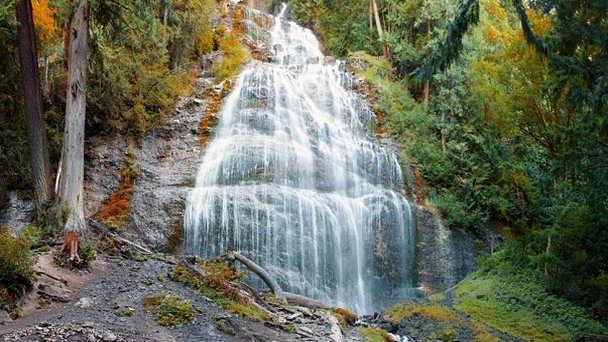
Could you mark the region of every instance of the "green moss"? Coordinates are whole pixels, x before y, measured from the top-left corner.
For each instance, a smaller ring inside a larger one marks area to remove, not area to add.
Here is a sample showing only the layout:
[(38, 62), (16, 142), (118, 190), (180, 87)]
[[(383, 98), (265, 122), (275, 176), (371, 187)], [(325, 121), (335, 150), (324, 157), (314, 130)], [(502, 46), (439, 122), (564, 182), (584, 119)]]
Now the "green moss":
[(397, 325), (404, 320), (419, 317), (430, 320), (435, 324), (437, 331), (432, 334), (431, 338), (446, 341), (455, 340), (459, 338), (458, 331), (468, 331), (475, 337), (475, 341), (482, 342), (492, 342), (499, 341), (496, 337), (491, 334), (487, 326), (474, 320), (466, 319), (458, 315), (458, 313), (446, 306), (433, 302), (429, 302), (420, 304), (408, 302), (409, 303), (399, 303), (388, 309), (386, 315), (393, 324)]
[(163, 326), (174, 326), (183, 325), (188, 323), (195, 319), (197, 313), (191, 301), (178, 296), (161, 293), (154, 293), (144, 298), (144, 307), (147, 312), (154, 314), (155, 320), (157, 323)]
[(230, 303), (226, 308), (229, 312), (253, 319), (261, 321), (269, 321), (271, 318), (267, 313), (261, 310), (257, 307), (252, 305), (246, 304), (234, 303)]
[(375, 327), (364, 327), (366, 328), (361, 328), (361, 332), (362, 336), (366, 339), (367, 342), (392, 342), (393, 340), (388, 334), (385, 330)]
[(603, 334), (608, 333), (608, 328), (586, 314), (584, 310), (565, 300), (556, 297), (548, 293), (542, 284), (541, 276), (530, 270), (510, 270), (479, 271), (470, 275), (456, 290), (455, 308), (490, 326), (526, 340), (545, 341), (569, 341), (584, 333)]
[(135, 314), (136, 310), (134, 308), (130, 307), (126, 306), (128, 307), (120, 307), (115, 309), (115, 315), (121, 317), (131, 317)]
[(216, 329), (228, 335), (234, 336), (236, 333), (235, 329), (225, 320), (223, 319), (216, 319), (215, 321), (215, 325)]

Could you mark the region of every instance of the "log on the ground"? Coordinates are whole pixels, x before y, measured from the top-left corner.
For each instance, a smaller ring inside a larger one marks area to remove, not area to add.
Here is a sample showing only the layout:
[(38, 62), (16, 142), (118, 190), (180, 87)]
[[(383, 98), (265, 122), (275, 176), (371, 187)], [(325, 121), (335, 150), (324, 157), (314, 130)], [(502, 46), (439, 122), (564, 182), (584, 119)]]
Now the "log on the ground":
[(279, 284), (260, 266), (251, 260), (247, 258), (238, 252), (233, 252), (229, 254), (229, 255), (244, 265), (261, 278), (266, 284), (277, 298), (282, 301), (285, 301), (285, 295)]
[(133, 247), (143, 254), (153, 254), (153, 252), (146, 248), (140, 245), (126, 239), (113, 232), (103, 224), (94, 220), (90, 219), (89, 224), (93, 229), (105, 235), (110, 236), (121, 243), (129, 245)]
[(289, 304), (297, 305), (312, 308), (327, 309), (331, 309), (334, 307), (328, 304), (318, 300), (304, 296), (287, 292), (284, 292), (285, 298)]

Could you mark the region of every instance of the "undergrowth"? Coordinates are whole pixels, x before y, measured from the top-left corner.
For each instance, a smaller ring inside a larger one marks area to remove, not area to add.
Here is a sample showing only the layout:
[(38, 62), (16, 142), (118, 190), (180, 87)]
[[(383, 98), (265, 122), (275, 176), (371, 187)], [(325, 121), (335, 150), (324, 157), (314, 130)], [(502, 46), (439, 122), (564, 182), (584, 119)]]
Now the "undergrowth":
[(543, 284), (542, 273), (534, 270), (516, 267), (503, 258), (504, 252), (499, 252), (485, 260), (480, 270), (468, 276), (458, 288), (456, 294), (455, 308), (490, 326), (527, 340), (544, 341), (569, 341), (586, 334), (608, 334), (608, 327), (593, 319), (581, 308), (563, 299), (557, 297), (549, 293)]
[(163, 326), (178, 326), (186, 324), (194, 320), (196, 316), (197, 312), (191, 301), (178, 296), (160, 292), (158, 293), (154, 293), (144, 298), (144, 307), (147, 312), (153, 314), (156, 322)]
[(0, 226), (0, 310), (6, 310), (13, 313), (16, 308), (15, 301), (22, 293), (24, 289), (32, 285), (34, 278), (33, 266), (35, 262), (35, 258), (30, 251), (30, 241), (26, 236), (14, 237), (8, 227)]
[(243, 274), (222, 263), (203, 260), (197, 264), (204, 271), (206, 276), (203, 280), (180, 265), (174, 267), (171, 273), (171, 277), (175, 280), (194, 290), (213, 301), (214, 303), (228, 311), (235, 314), (257, 320), (266, 321), (270, 320), (270, 316), (265, 312), (250, 303), (249, 299), (241, 295), (238, 290), (229, 285), (228, 282), (234, 282), (243, 279)]

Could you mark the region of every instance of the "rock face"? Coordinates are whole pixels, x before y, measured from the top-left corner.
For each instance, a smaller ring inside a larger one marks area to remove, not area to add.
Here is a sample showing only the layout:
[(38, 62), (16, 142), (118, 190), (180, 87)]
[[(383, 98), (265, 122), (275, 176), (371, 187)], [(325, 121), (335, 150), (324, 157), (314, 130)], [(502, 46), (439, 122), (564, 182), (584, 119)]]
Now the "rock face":
[(469, 236), (463, 233), (445, 228), (437, 215), (426, 208), (418, 206), (416, 210), (417, 244), (417, 268), (419, 285), (431, 291), (444, 291), (455, 285), (475, 268), (475, 257), (473, 239)]
[[(166, 123), (150, 131), (136, 146), (136, 163), (140, 172), (134, 184), (129, 216), (121, 232), (127, 239), (146, 245), (155, 250), (164, 250), (175, 226), (181, 226), (180, 219), (182, 215), (184, 201), (188, 193), (190, 184), (200, 152), (199, 135), (199, 123), (203, 113), (205, 102), (188, 96), (179, 101), (175, 115), (167, 119)], [(86, 166), (85, 194), (88, 216), (94, 216), (101, 207), (105, 199), (118, 187), (120, 180), (120, 173), (128, 146), (125, 138), (119, 137), (109, 141), (101, 142), (100, 137), (92, 139), (90, 145), (95, 146), (89, 151)]]
[(35, 207), (32, 201), (23, 197), (20, 193), (13, 191), (8, 193), (8, 199), (4, 207), (5, 208), (0, 208), (0, 225), (4, 225), (13, 229), (16, 234), (32, 223), (36, 212)]

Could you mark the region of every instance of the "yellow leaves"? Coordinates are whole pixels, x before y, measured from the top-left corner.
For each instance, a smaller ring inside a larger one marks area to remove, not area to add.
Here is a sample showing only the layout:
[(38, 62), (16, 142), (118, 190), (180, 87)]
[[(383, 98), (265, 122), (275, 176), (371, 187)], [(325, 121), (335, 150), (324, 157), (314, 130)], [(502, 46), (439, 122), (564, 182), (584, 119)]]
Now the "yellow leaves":
[(547, 35), (552, 31), (553, 27), (552, 23), (549, 17), (541, 14), (535, 10), (529, 9), (527, 13), (529, 21), (535, 34), (542, 37)]
[[(548, 76), (548, 68), (547, 61), (532, 47), (526, 42), (519, 24), (510, 23), (505, 11), (497, 0), (489, 0), (484, 3), (482, 20), (480, 30), (485, 44), (489, 47), (488, 52), (471, 62), (473, 98), (479, 105), (484, 114), (484, 119), (503, 135), (508, 136), (520, 134), (521, 123), (537, 109), (532, 107), (536, 99), (542, 97), (542, 87)], [(532, 10), (528, 10), (529, 19), (534, 30), (540, 35), (548, 33), (551, 29), (550, 18)]]
[(503, 7), (502, 6), (497, 0), (490, 0), (486, 2), (485, 9), (488, 14), (492, 19), (494, 22), (505, 23), (507, 20), (507, 14)]
[(43, 48), (49, 45), (55, 37), (58, 30), (55, 24), (54, 15), (54, 10), (49, 5), (47, 0), (32, 0), (33, 19), (37, 36), (41, 46)]

